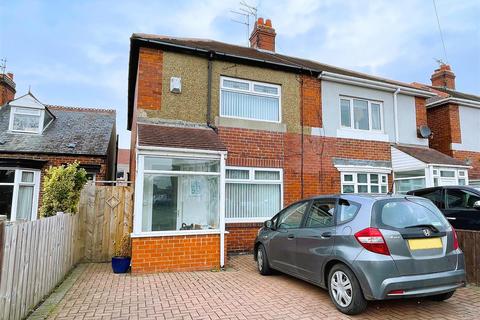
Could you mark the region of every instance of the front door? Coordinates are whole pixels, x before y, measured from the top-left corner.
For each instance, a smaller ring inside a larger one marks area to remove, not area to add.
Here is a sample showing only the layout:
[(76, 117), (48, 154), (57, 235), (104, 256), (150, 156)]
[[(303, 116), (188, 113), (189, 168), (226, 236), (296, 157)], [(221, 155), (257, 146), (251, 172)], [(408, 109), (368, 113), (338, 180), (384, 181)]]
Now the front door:
[(302, 277), (314, 282), (321, 282), (322, 278), (321, 274), (323, 265), (326, 259), (331, 255), (333, 248), (333, 238), (335, 231), (335, 219), (334, 214), (336, 203), (336, 199), (317, 199), (313, 201), (305, 220), (304, 228), (300, 229), (297, 236), (297, 262), (298, 272), (300, 272)]
[(474, 203), (480, 200), (480, 196), (472, 191), (461, 189), (445, 189), (445, 205), (444, 214), (454, 228), (458, 229), (475, 230), (480, 230), (480, 210), (474, 208)]
[(279, 215), (275, 231), (270, 239), (267, 253), (272, 267), (281, 271), (292, 274), (297, 274), (296, 259), (296, 238), (301, 226), (302, 221), (309, 204), (309, 201), (304, 201), (302, 202), (298, 202), (283, 210)]

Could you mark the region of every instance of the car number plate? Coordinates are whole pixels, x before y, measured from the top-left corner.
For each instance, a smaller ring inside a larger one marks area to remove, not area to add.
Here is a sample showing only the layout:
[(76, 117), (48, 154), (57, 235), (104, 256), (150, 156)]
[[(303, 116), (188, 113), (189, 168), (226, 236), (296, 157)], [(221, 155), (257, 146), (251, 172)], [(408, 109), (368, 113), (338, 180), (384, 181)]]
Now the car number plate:
[(416, 239), (409, 239), (408, 242), (409, 247), (411, 250), (415, 250), (434, 249), (441, 248), (443, 247), (441, 238), (437, 237), (437, 238)]

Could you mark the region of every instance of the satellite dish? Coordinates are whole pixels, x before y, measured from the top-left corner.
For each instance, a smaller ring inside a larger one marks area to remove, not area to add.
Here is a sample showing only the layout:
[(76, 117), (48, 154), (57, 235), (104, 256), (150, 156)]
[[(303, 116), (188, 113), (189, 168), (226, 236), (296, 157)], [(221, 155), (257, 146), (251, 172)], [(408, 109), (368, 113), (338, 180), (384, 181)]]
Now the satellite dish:
[(421, 138), (429, 138), (432, 134), (431, 129), (426, 125), (420, 125), (418, 129), (418, 136)]

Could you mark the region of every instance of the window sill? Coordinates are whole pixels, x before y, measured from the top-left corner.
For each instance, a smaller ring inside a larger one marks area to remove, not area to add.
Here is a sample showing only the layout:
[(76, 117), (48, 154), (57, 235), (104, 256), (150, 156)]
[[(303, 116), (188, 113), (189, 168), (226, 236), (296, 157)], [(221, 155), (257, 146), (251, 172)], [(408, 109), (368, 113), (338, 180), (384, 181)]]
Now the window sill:
[(135, 233), (131, 233), (131, 238), (157, 237), (172, 236), (179, 236), (200, 235), (221, 234), (221, 230), (216, 229), (214, 230), (190, 230), (168, 231), (160, 231), (142, 232), (137, 234)]
[(367, 140), (387, 142), (389, 141), (389, 136), (386, 134), (382, 132), (369, 131), (365, 130), (346, 129), (342, 128), (343, 129), (337, 129), (337, 137), (340, 138), (356, 139), (363, 140)]

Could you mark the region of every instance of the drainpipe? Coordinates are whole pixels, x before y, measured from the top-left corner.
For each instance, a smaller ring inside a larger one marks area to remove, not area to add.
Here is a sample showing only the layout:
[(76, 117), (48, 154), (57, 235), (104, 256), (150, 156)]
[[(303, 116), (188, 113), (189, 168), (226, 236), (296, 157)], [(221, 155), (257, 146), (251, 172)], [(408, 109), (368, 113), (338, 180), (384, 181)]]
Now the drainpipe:
[(214, 51), (209, 51), (208, 56), (208, 68), (207, 89), (207, 111), (206, 118), (207, 126), (211, 128), (217, 132), (217, 128), (216, 127), (212, 122), (212, 69), (213, 61), (215, 53)]
[(401, 90), (400, 86), (399, 88), (397, 88), (393, 95), (394, 101), (394, 118), (395, 136), (395, 143), (397, 144), (399, 143), (399, 139), (398, 116), (398, 101), (397, 96), (398, 94)]

